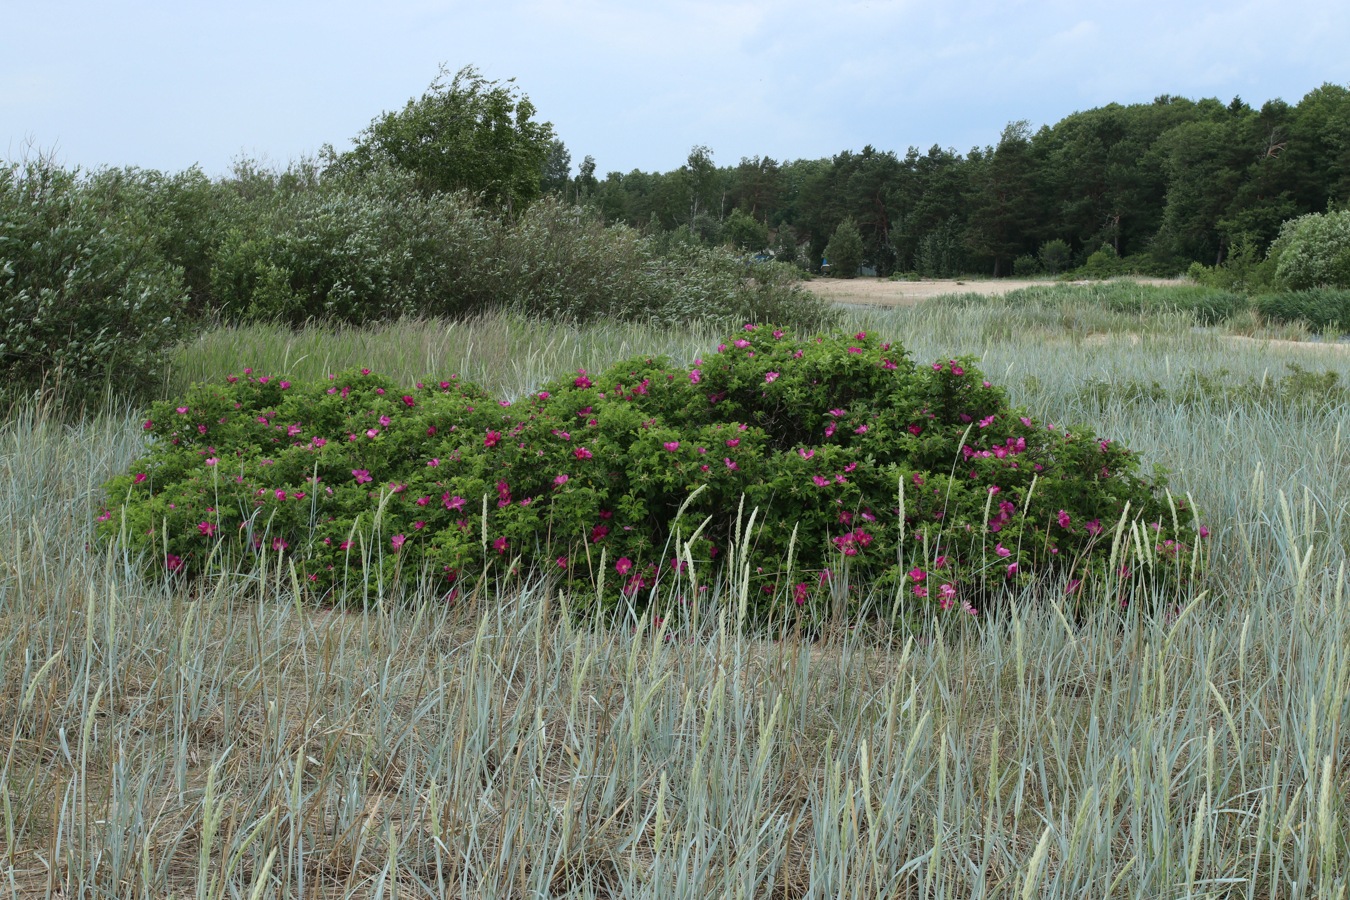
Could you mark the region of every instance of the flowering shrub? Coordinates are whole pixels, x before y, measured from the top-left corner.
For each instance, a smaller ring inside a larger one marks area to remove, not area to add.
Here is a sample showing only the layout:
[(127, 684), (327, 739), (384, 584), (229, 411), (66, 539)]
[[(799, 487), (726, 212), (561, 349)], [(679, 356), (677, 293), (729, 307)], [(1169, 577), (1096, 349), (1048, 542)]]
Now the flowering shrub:
[(1079, 594), (1085, 581), (1189, 577), (1201, 528), (1184, 502), (1162, 494), (1162, 474), (1146, 479), (1129, 450), (1081, 429), (1031, 420), (963, 358), (916, 365), (899, 346), (862, 333), (796, 339), (773, 327), (749, 325), (689, 367), (661, 358), (634, 358), (601, 373), (573, 372), (512, 405), (456, 378), (403, 389), (371, 371), (346, 371), (318, 384), (294, 384), (248, 371), (222, 385), (196, 385), (183, 401), (155, 404), (143, 427), (153, 438), (147, 458), (108, 483), (101, 532), (151, 550), (155, 565), (186, 574), (203, 571), (213, 553), (279, 552), (293, 560), (299, 578), (322, 589), (373, 577), (391, 582), (430, 578), (453, 597), (463, 583), (521, 568), (553, 573), (605, 607), (687, 601), (733, 553), (737, 583), (750, 586), (749, 612), (760, 618), (820, 603), (840, 585), (873, 585), (892, 591), (906, 611), (977, 611), (1006, 587), (1041, 579)]

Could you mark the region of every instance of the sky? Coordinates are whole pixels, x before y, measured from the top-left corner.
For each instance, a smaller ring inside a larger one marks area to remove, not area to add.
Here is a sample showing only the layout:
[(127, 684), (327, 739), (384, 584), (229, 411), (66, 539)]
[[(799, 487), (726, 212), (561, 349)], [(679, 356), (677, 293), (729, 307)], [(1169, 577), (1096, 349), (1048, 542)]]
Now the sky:
[(41, 152), (68, 166), (132, 165), (174, 172), (196, 164), (211, 176), (225, 175), (241, 157), (281, 167), (331, 144), (340, 151), (375, 117), (421, 95), (444, 64), (451, 72), (472, 64), (488, 79), (513, 79), (566, 144), (575, 167), (589, 153), (599, 172), (668, 171), (682, 165), (694, 145), (707, 145), (718, 165), (733, 165), (743, 157), (820, 158), (870, 145), (899, 153), (936, 144), (960, 151), (995, 144), (1006, 123), (1025, 119), (1034, 128), (1106, 103), (1148, 102), (1158, 95), (1294, 102), (1325, 82), (1350, 86), (1350, 4), (1340, 0), (1139, 0), (1135, 2), (984, 0), (873, 0), (869, 2), (544, 0), (381, 0), (233, 0), (229, 3), (41, 0), (0, 0), (0, 159), (12, 161)]

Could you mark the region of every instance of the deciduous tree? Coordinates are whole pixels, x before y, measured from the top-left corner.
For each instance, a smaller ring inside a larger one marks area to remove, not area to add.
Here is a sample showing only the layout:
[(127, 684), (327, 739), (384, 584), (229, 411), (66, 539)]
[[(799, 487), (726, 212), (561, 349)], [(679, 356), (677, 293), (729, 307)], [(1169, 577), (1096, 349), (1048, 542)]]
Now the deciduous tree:
[(428, 191), (466, 190), (481, 195), (488, 204), (508, 208), (522, 205), (540, 196), (540, 181), (554, 143), (553, 125), (535, 120), (536, 107), (516, 86), (513, 78), (503, 81), (488, 80), (470, 65), (450, 76), (445, 66), (420, 99), (410, 100), (402, 110), (379, 115), (354, 141), (354, 149), (333, 160), (337, 168), (364, 171), (385, 162), (414, 173), (421, 188)]

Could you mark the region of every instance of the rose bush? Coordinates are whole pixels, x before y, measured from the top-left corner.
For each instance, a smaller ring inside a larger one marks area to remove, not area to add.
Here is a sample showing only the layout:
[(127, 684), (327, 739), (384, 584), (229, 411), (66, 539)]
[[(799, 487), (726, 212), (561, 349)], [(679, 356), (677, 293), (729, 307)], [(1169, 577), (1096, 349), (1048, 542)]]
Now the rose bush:
[(797, 339), (774, 327), (749, 325), (690, 366), (639, 356), (595, 374), (582, 371), (556, 379), (512, 404), (455, 377), (404, 388), (369, 370), (339, 372), (322, 383), (294, 384), (247, 370), (223, 384), (195, 386), (181, 401), (155, 404), (143, 426), (152, 439), (147, 457), (108, 483), (101, 533), (147, 551), (155, 566), (189, 578), (215, 560), (275, 552), (294, 562), (298, 579), (342, 599), (353, 585), (433, 583), (450, 599), (465, 585), (514, 572), (551, 573), (602, 610), (689, 602), (733, 553), (735, 583), (750, 590), (749, 612), (758, 620), (799, 609), (814, 615), (845, 586), (884, 589), (906, 613), (977, 612), (1008, 588), (1039, 580), (1080, 600), (1088, 588), (1144, 580), (1182, 583), (1194, 574), (1203, 530), (1189, 504), (1166, 493), (1164, 472), (1144, 475), (1130, 450), (1081, 428), (1033, 421), (962, 357), (917, 366), (900, 346), (863, 333)]

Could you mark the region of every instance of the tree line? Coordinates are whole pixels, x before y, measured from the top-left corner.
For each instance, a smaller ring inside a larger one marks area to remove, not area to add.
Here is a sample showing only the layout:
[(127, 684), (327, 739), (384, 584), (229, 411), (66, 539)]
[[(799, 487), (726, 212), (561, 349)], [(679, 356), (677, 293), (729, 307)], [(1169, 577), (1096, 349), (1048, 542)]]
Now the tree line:
[(855, 225), (862, 242), (862, 260), (883, 275), (906, 271), (934, 277), (977, 272), (995, 276), (1056, 270), (1085, 264), (1150, 274), (1179, 274), (1194, 262), (1218, 266), (1239, 246), (1268, 247), (1289, 218), (1336, 209), (1350, 201), (1350, 88), (1324, 83), (1293, 105), (1273, 99), (1257, 109), (1242, 101), (1160, 96), (1150, 103), (1112, 104), (1079, 112), (1034, 131), (1026, 121), (1008, 123), (996, 144), (961, 153), (935, 144), (924, 153), (911, 146), (903, 155), (869, 146), (823, 159), (742, 158), (735, 166), (717, 166), (710, 147), (694, 146), (683, 166), (669, 172), (612, 172), (598, 179), (594, 157), (586, 157), (574, 176), (567, 169), (566, 149), (554, 139), (544, 189), (596, 209), (605, 221), (655, 233), (684, 230), (706, 243), (729, 243), (748, 251), (766, 251), (816, 270), (835, 231), (844, 223)]

